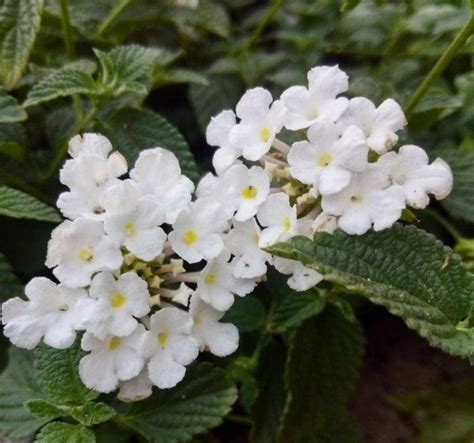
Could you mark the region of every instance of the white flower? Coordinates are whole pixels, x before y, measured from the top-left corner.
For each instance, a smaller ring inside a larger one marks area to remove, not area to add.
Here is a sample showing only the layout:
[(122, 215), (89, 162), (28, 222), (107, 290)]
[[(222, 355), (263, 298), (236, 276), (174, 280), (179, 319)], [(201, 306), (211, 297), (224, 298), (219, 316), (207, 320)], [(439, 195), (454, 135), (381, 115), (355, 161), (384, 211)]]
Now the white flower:
[(52, 236), (48, 243), (48, 251), (46, 265), (53, 269), (54, 275), (63, 283), (71, 287), (79, 287), (88, 285), (94, 273), (103, 270), (116, 270), (121, 266), (123, 258), (120, 249), (105, 233), (101, 222), (88, 219), (80, 218), (73, 221), (65, 221), (52, 232)]
[(223, 176), (223, 185), (218, 191), (223, 194), (223, 198), (235, 211), (234, 218), (238, 221), (244, 221), (249, 219), (256, 214), (260, 205), (268, 196), (270, 187), (270, 183), (267, 175), (261, 167), (255, 166), (249, 169), (244, 164), (235, 165), (228, 169)]
[(169, 240), (175, 252), (186, 261), (190, 263), (196, 263), (203, 259), (210, 260), (218, 256), (223, 248), (223, 241), (221, 233), (226, 229), (227, 225), (226, 217), (221, 208), (219, 202), (211, 198), (205, 197), (195, 201), (187, 208), (182, 210), (173, 226), (174, 230), (169, 235)]
[(338, 192), (348, 185), (353, 172), (361, 172), (368, 166), (368, 149), (362, 130), (355, 126), (349, 126), (340, 137), (340, 130), (337, 125), (331, 122), (321, 121), (310, 127), (307, 134), (309, 141), (303, 141), (294, 143), (288, 155), (288, 160), (291, 175), (303, 183), (313, 185), (323, 195), (330, 194)]
[(153, 384), (148, 375), (148, 370), (146, 365), (139, 374), (131, 379), (124, 381), (119, 384), (119, 391), (117, 397), (120, 400), (124, 402), (133, 402), (142, 400), (151, 396)]
[(242, 279), (236, 278), (233, 274), (233, 264), (228, 262), (230, 258), (230, 253), (224, 249), (222, 254), (216, 259), (208, 263), (200, 274), (195, 293), (203, 300), (214, 308), (220, 311), (225, 311), (230, 308), (234, 301), (234, 294), (242, 297), (248, 294), (254, 289), (256, 284), (254, 280), (250, 279)]
[(234, 276), (238, 278), (253, 278), (261, 276), (265, 274), (267, 270), (266, 263), (272, 264), (272, 255), (263, 251), (259, 246), (259, 242), (261, 231), (254, 218), (245, 222), (234, 222), (234, 228), (230, 230), (225, 239), (226, 246), (235, 257), (233, 261), (234, 266), (233, 271)]
[(272, 103), (273, 99), (270, 92), (260, 87), (248, 90), (242, 97), (236, 107), (236, 114), (241, 119), (239, 123), (232, 128), (229, 135), (229, 139), (231, 144), (242, 149), (244, 158), (248, 160), (254, 161), (258, 160), (269, 151), (276, 135), (282, 128), (286, 110), (284, 104), (278, 100)]
[(308, 81), (308, 88), (301, 86), (293, 86), (289, 88), (280, 96), (288, 111), (285, 121), (285, 127), (291, 130), (297, 130), (309, 127), (316, 122), (321, 120), (336, 121), (343, 113), (347, 107), (348, 99), (341, 97), (336, 99), (336, 96), (344, 92), (348, 89), (348, 76), (342, 71), (337, 66), (324, 66), (316, 67), (310, 70), (307, 75)]
[(239, 338), (239, 332), (235, 325), (228, 323), (220, 323), (219, 320), (224, 316), (224, 312), (216, 310), (201, 300), (199, 296), (195, 294), (191, 297), (189, 312), (193, 319), (192, 335), (196, 338), (201, 351), (207, 350), (217, 356), (223, 357), (232, 354), (238, 348)]
[(213, 165), (218, 175), (222, 174), (225, 170), (229, 168), (242, 153), (242, 149), (234, 146), (230, 143), (229, 136), (231, 130), (236, 124), (236, 118), (235, 113), (231, 110), (224, 110), (219, 114), (212, 118), (206, 130), (206, 140), (209, 145), (220, 147), (214, 154), (213, 159)]
[(142, 189), (143, 194), (152, 194), (157, 197), (166, 214), (166, 222), (170, 224), (174, 222), (181, 210), (187, 206), (191, 200), (191, 194), (194, 189), (194, 185), (186, 176), (182, 175), (178, 160), (174, 154), (162, 148), (155, 148), (146, 150), (141, 152), (135, 166), (130, 172), (130, 177), (136, 181)]
[(326, 232), (332, 234), (337, 228), (337, 219), (335, 216), (328, 214), (323, 211), (316, 218), (312, 224), (312, 230), (315, 232)]
[(73, 137), (69, 141), (68, 152), (71, 157), (76, 158), (84, 155), (88, 156), (89, 155), (97, 156), (106, 159), (108, 155), (113, 149), (112, 145), (106, 137), (97, 133), (84, 133), (83, 135), (79, 134)]
[(291, 207), (288, 195), (284, 193), (278, 193), (270, 195), (267, 199), (260, 207), (257, 217), (261, 225), (267, 227), (261, 233), (259, 241), (259, 246), (263, 248), (271, 245), (279, 241), (283, 241), (287, 240), (297, 233), (297, 220), (296, 207)]
[(16, 346), (28, 349), (32, 349), (38, 345), (42, 338), (47, 345), (60, 349), (69, 348), (73, 343), (76, 336), (76, 330), (81, 329), (81, 325), (76, 307), (78, 302), (87, 295), (82, 289), (71, 289), (61, 285), (57, 285), (49, 279), (42, 277), (38, 277), (31, 280), (25, 287), (25, 294), (29, 300), (25, 301), (17, 297), (7, 300), (2, 306), (2, 321), (4, 325), (4, 333)]
[(166, 239), (166, 234), (159, 226), (165, 222), (165, 214), (156, 197), (151, 195), (141, 196), (138, 186), (131, 180), (124, 180), (109, 188), (102, 198), (102, 204), (106, 211), (106, 215), (104, 219), (104, 230), (114, 242), (124, 246), (137, 257), (143, 260), (151, 260), (161, 253)]
[(376, 232), (390, 227), (398, 220), (405, 205), (405, 196), (401, 186), (390, 186), (390, 178), (378, 168), (375, 164), (371, 164), (365, 172), (353, 176), (349, 185), (339, 193), (326, 196), (322, 198), (322, 207), (325, 213), (336, 216), (340, 216), (338, 222), (339, 227), (347, 233), (360, 235), (369, 230), (372, 224)]
[(366, 137), (369, 148), (379, 154), (383, 154), (392, 148), (398, 140), (396, 132), (402, 129), (407, 123), (403, 112), (400, 106), (392, 99), (385, 100), (377, 109), (369, 99), (362, 97), (357, 97), (350, 100), (346, 111), (341, 118), (340, 123), (347, 126), (352, 125), (357, 125), (362, 129)]
[(279, 257), (274, 257), (274, 266), (280, 273), (291, 276), (287, 281), (288, 286), (296, 291), (304, 291), (316, 286), (319, 282), (323, 280), (323, 276), (318, 272), (312, 269), (306, 267), (302, 264), (300, 262)]
[(88, 388), (105, 393), (111, 392), (117, 388), (119, 381), (129, 380), (138, 375), (144, 366), (145, 361), (139, 351), (143, 346), (143, 341), (146, 333), (143, 325), (139, 324), (131, 335), (124, 337), (108, 336), (101, 340), (87, 332), (83, 335), (81, 343), (82, 349), (91, 352), (83, 357), (79, 364), (79, 373), (82, 381)]
[(148, 364), (148, 373), (152, 382), (160, 388), (169, 388), (173, 387), (183, 379), (186, 370), (185, 366), (191, 363), (198, 356), (198, 344), (196, 339), (191, 334), (193, 321), (188, 313), (179, 309), (171, 307), (166, 307), (155, 313), (150, 319), (150, 330), (147, 334), (144, 344), (143, 351), (148, 358), (151, 358)]
[(407, 204), (415, 208), (423, 209), (429, 204), (429, 199), (428, 194), (433, 194), (437, 200), (444, 199), (451, 192), (453, 184), (453, 178), (451, 170), (448, 164), (443, 160), (438, 158), (430, 164), (427, 153), (422, 148), (412, 145), (406, 145), (401, 147), (398, 153), (392, 152), (387, 153), (380, 157), (377, 163), (383, 171), (387, 173), (395, 184), (401, 185), (405, 193)]
[(233, 216), (235, 211), (235, 206), (234, 202), (229, 200), (226, 192), (223, 192), (224, 186), (224, 181), (222, 176), (216, 176), (211, 173), (207, 173), (198, 183), (196, 190), (196, 195), (198, 199), (205, 197), (210, 197), (220, 203), (221, 207), (222, 215), (226, 220), (230, 220)]
[(94, 275), (89, 291), (90, 298), (83, 301), (80, 305), (80, 315), (85, 329), (100, 339), (104, 339), (108, 334), (121, 337), (130, 335), (138, 325), (136, 318), (144, 317), (150, 310), (149, 303), (149, 295), (147, 283), (134, 272), (128, 272), (123, 274), (116, 280), (111, 272), (102, 272)]

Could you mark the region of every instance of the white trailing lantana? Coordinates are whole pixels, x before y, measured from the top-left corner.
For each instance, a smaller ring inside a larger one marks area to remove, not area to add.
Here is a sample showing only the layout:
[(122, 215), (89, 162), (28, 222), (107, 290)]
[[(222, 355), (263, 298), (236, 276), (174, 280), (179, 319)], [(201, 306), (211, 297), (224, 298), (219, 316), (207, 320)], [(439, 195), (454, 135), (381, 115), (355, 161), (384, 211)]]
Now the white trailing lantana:
[[(341, 96), (348, 88), (348, 76), (336, 66), (319, 66), (308, 72), (308, 86), (291, 86), (276, 100), (263, 87), (246, 91), (234, 110), (225, 110), (212, 119), (206, 133), (208, 144), (218, 147), (213, 162), (216, 173), (203, 176), (194, 193), (194, 184), (183, 174), (175, 154), (160, 147), (142, 151), (127, 176), (127, 162), (101, 134), (85, 134), (72, 138), (69, 144), (70, 157), (60, 172), (60, 181), (69, 188), (59, 196), (58, 206), (67, 219), (51, 232), (46, 263), (60, 284), (42, 277), (33, 279), (25, 288), (27, 299), (14, 298), (3, 304), (2, 313), (5, 334), (16, 345), (30, 350), (42, 342), (59, 349), (71, 347), (82, 330), (81, 347), (87, 354), (80, 360), (79, 373), (85, 385), (102, 393), (119, 389), (118, 398), (124, 401), (136, 401), (150, 396), (154, 387), (169, 389), (184, 379), (186, 368), (204, 350), (223, 357), (237, 350), (239, 339), (237, 327), (221, 320), (236, 298), (250, 294), (258, 283), (270, 277), (270, 266), (288, 277), (288, 285), (297, 292), (310, 289), (322, 280), (322, 274), (297, 262), (273, 256), (265, 249), (296, 236), (329, 235), (337, 229), (356, 235), (389, 228), (399, 219), (405, 207), (424, 208), (433, 194), (438, 200), (447, 196), (452, 188), (452, 171), (441, 158), (430, 163), (422, 148), (409, 144), (391, 152), (406, 121), (400, 106), (390, 98), (377, 107), (363, 96), (350, 99)], [(291, 131), (291, 147), (281, 140), (283, 127)]]

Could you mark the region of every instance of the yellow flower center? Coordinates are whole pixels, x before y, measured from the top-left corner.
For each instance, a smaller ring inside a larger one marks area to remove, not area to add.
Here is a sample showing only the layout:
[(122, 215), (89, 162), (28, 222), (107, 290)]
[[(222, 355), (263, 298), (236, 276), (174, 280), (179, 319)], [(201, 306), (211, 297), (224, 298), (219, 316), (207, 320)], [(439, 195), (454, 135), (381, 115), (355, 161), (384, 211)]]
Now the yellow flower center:
[(194, 323), (197, 327), (198, 326), (202, 323), (203, 318), (202, 320), (202, 315), (198, 314), (196, 314), (193, 318)]
[(167, 344), (168, 340), (168, 333), (165, 331), (159, 333), (157, 338), (159, 346), (164, 346)]
[(271, 135), (271, 132), (269, 128), (267, 127), (262, 127), (259, 134), (261, 139), (264, 143), (266, 143), (268, 142)]
[(361, 203), (363, 200), (363, 196), (358, 195), (355, 195), (351, 196), (351, 201), (355, 203)]
[(119, 292), (116, 292), (112, 294), (110, 298), (110, 303), (112, 307), (112, 308), (117, 309), (121, 308), (124, 304), (126, 302), (126, 298), (123, 294)]
[(256, 245), (257, 243), (257, 246), (259, 242), (259, 238), (260, 238), (258, 233), (256, 233), (254, 237), (254, 241)]
[(85, 263), (90, 263), (93, 259), (94, 257), (90, 249), (86, 248), (81, 248), (79, 251), (78, 256), (79, 260)]
[(289, 217), (285, 217), (283, 220), (282, 224), (285, 231), (289, 231), (291, 227), (291, 222)]
[(208, 274), (205, 279), (205, 283), (208, 285), (214, 285), (216, 283), (217, 279), (216, 275), (214, 274)]
[(193, 230), (189, 230), (185, 232), (183, 236), (183, 241), (186, 245), (190, 246), (196, 242), (198, 237), (197, 238), (197, 233)]
[(308, 119), (312, 120), (318, 117), (319, 114), (318, 109), (314, 108), (311, 108), (307, 110), (306, 115)]
[(244, 199), (246, 200), (250, 200), (255, 198), (257, 194), (257, 190), (255, 187), (251, 186), (246, 186), (248, 187), (245, 187), (241, 194)]
[(331, 155), (328, 153), (324, 153), (317, 158), (317, 164), (321, 167), (325, 167), (329, 165), (332, 159)]
[(121, 343), (121, 339), (118, 337), (112, 337), (109, 341), (107, 346), (109, 351), (114, 351), (119, 347)]
[(134, 237), (137, 233), (137, 231), (136, 227), (134, 223), (126, 223), (124, 227), (125, 234), (130, 237)]

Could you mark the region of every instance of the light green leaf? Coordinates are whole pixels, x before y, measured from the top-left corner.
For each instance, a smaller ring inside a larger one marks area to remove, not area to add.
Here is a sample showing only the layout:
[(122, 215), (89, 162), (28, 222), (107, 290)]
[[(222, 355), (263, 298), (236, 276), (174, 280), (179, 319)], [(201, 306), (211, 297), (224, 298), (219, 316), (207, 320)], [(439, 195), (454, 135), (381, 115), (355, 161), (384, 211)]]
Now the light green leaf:
[(2, 253), (0, 253), (0, 300), (3, 301), (16, 296), (23, 296), (23, 285), (21, 282), (14, 274), (11, 267)]
[(18, 439), (29, 436), (45, 423), (50, 420), (46, 418), (38, 418), (31, 415), (23, 406), (24, 402), (34, 398), (39, 399), (45, 397), (37, 383), (35, 375), (33, 370), (32, 353), (12, 346), (9, 351), (9, 365), (5, 371), (0, 377), (0, 431), (8, 435), (13, 438)]
[(19, 106), (15, 98), (8, 94), (4, 88), (0, 87), (0, 123), (9, 123), (22, 121), (26, 119), (27, 115), (21, 106)]
[(431, 235), (412, 226), (405, 227), (398, 224), (391, 228), (377, 233), (371, 232), (361, 236), (350, 236), (339, 230), (332, 235), (326, 233), (316, 234), (313, 241), (303, 237), (296, 237), (286, 244), (280, 244), (270, 249), (274, 254), (299, 260), (307, 266), (318, 269), (327, 281), (345, 286), (349, 291), (366, 296), (375, 303), (385, 306), (390, 312), (403, 318), (409, 327), (415, 330), (432, 344), (454, 355), (474, 359), (474, 329), (465, 328), (461, 322), (469, 317), (473, 305), (474, 289), (474, 280), (472, 274), (467, 271), (458, 256)]
[(97, 397), (98, 393), (87, 388), (83, 384), (79, 376), (78, 369), (79, 362), (84, 354), (80, 347), (80, 340), (78, 339), (74, 345), (68, 349), (62, 350), (55, 349), (42, 344), (35, 349), (34, 354), (34, 364), (39, 383), (43, 389), (52, 399), (62, 403), (83, 404)]
[(40, 27), (41, 15), (43, 7), (43, 0), (0, 0), (0, 77), (6, 89), (10, 90), (14, 88), (20, 79), (23, 71), (27, 64), (30, 52), (33, 46), (38, 31)]
[(45, 418), (52, 419), (60, 417), (65, 415), (64, 411), (56, 405), (50, 402), (45, 400), (38, 399), (36, 400), (29, 400), (24, 403), (24, 408), (28, 411), (33, 415), (40, 418)]
[(91, 75), (81, 70), (65, 68), (57, 71), (48, 76), (35, 85), (28, 94), (27, 99), (24, 103), (24, 107), (35, 105), (62, 97), (71, 96), (75, 94), (94, 95), (98, 93), (95, 83)]
[(165, 148), (171, 151), (177, 156), (184, 174), (194, 181), (199, 180), (199, 173), (192, 154), (186, 141), (176, 128), (161, 116), (151, 111), (145, 109), (139, 110), (126, 108), (118, 111), (111, 116), (108, 120), (100, 122), (99, 126), (100, 130), (111, 140), (115, 148), (121, 152), (127, 159), (131, 167), (142, 149), (157, 147)]
[(359, 4), (361, 0), (343, 0), (341, 7), (341, 12), (348, 12), (355, 8)]
[(243, 297), (245, 298), (236, 297), (234, 303), (228, 311), (227, 310), (221, 322), (229, 322), (236, 325), (241, 333), (248, 332), (256, 330), (265, 324), (265, 309), (261, 301), (255, 297)]
[(111, 407), (104, 403), (100, 402), (98, 403), (87, 403), (83, 405), (74, 407), (69, 410), (69, 415), (77, 421), (86, 426), (90, 426), (108, 421), (110, 419), (116, 414), (116, 411)]
[(96, 439), (93, 431), (82, 426), (59, 422), (55, 422), (49, 424), (44, 427), (35, 439), (35, 443), (95, 443)]
[(61, 218), (55, 209), (48, 206), (44, 203), (29, 195), (20, 191), (4, 186), (0, 186), (0, 215), (2, 215), (14, 218), (23, 218), (42, 221), (52, 222), (56, 223), (61, 221)]
[(235, 385), (222, 369), (213, 368), (210, 364), (203, 363), (189, 369), (184, 380), (174, 388), (166, 390), (158, 390), (149, 399), (132, 404), (116, 417), (120, 422), (134, 429), (150, 442), (161, 443), (169, 443), (184, 442), (190, 440), (193, 435), (201, 433), (220, 424), (223, 418), (229, 411), (237, 396)]
[(288, 395), (279, 433), (279, 441), (283, 443), (289, 441), (295, 442), (320, 441), (314, 438), (334, 420), (343, 417), (347, 403), (355, 387), (359, 374), (363, 349), (363, 340), (362, 331), (358, 323), (347, 321), (336, 308), (329, 307), (321, 314), (306, 321), (291, 338), (286, 370), (286, 382)]
[(206, 77), (194, 71), (185, 69), (163, 69), (161, 68), (154, 71), (152, 78), (153, 83), (155, 86), (159, 86), (168, 84), (189, 83), (194, 83), (204, 85), (208, 85), (208, 81)]

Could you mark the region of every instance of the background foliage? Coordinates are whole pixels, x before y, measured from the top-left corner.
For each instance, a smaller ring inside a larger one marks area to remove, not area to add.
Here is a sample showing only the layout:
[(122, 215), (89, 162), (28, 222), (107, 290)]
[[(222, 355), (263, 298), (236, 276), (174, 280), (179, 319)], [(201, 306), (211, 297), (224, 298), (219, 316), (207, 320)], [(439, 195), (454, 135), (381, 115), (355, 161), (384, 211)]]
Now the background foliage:
[[(37, 442), (130, 442), (138, 434), (150, 441), (163, 442), (194, 440), (198, 442), (228, 441), (289, 442), (356, 442), (360, 438), (344, 412), (356, 385), (363, 357), (363, 332), (358, 319), (368, 307), (353, 292), (387, 308), (434, 345), (456, 356), (473, 359), (474, 335), (472, 327), (473, 277), (465, 268), (474, 268), (474, 106), (473, 37), (468, 38), (422, 96), (413, 94), (472, 15), (468, 1), (404, 0), (393, 2), (378, 0), (201, 0), (195, 9), (167, 0), (0, 0), (0, 300), (21, 294), (24, 282), (36, 275), (48, 273), (43, 267), (47, 238), (61, 218), (53, 207), (61, 188), (56, 177), (71, 136), (81, 131), (101, 131), (132, 163), (141, 149), (159, 145), (176, 152), (184, 172), (195, 181), (210, 167), (211, 149), (205, 144), (204, 131), (211, 116), (234, 105), (246, 88), (261, 84), (277, 95), (289, 85), (304, 83), (306, 71), (314, 65), (338, 63), (351, 76), (350, 96), (364, 95), (378, 103), (389, 95), (404, 104), (409, 117), (409, 128), (401, 138), (425, 147), (433, 157), (443, 156), (453, 168), (455, 187), (449, 199), (418, 215), (417, 228), (398, 225), (390, 231), (358, 237), (318, 235), (314, 241), (298, 239), (275, 248), (275, 252), (319, 266), (326, 278), (322, 288), (295, 295), (276, 275), (258, 290), (257, 297), (240, 299), (226, 315), (242, 332), (239, 353), (221, 361), (200, 363), (191, 368), (184, 382), (174, 389), (155, 393), (150, 399), (128, 407), (92, 393), (81, 384), (75, 368), (81, 352), (78, 346), (64, 352), (41, 347), (32, 355), (2, 343), (1, 362), (6, 369), (0, 379), (0, 431), (18, 439), (36, 433)], [(389, 403), (414, 419), (420, 442), (471, 442), (474, 437), (472, 379), (391, 397)], [(468, 37), (474, 28), (473, 19), (464, 35)], [(217, 431), (207, 432), (225, 420)], [(443, 246), (436, 237), (459, 254)], [(372, 257), (366, 262), (356, 257)]]

